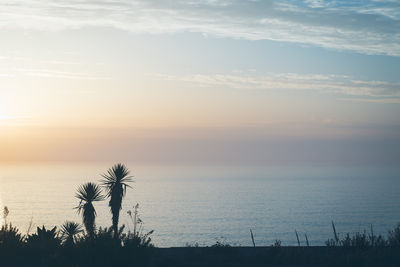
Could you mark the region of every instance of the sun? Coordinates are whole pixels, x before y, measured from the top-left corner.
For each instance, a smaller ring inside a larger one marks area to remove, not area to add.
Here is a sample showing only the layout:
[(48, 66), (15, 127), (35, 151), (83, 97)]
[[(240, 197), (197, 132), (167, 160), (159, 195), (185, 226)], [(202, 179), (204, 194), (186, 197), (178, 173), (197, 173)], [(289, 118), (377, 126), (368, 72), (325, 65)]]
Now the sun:
[(3, 103), (6, 101), (1, 101), (0, 99), (0, 125), (11, 125), (17, 122), (22, 122), (20, 121), (27, 118), (26, 116), (22, 116), (18, 114), (11, 114), (10, 110), (8, 110), (7, 103)]
[[(7, 108), (4, 102), (4, 100), (3, 102), (0, 98), (0, 121), (6, 120), (8, 117), (6, 109)], [(1, 98), (1, 94), (0, 96)]]

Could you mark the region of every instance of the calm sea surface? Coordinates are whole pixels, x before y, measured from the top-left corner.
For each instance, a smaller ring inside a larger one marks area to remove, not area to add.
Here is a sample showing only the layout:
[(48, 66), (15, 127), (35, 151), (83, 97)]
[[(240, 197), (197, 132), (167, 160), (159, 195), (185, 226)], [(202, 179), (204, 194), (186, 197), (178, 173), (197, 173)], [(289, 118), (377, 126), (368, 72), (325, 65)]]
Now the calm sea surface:
[[(400, 220), (400, 169), (379, 167), (329, 167), (325, 166), (313, 167), (298, 166), (288, 167), (277, 166), (271, 167), (237, 166), (193, 166), (141, 165), (127, 164), (135, 178), (135, 182), (124, 200), (120, 223), (125, 223), (130, 230), (133, 226), (126, 212), (136, 204), (140, 204), (140, 215), (146, 231), (154, 229), (153, 240), (157, 246), (165, 247), (189, 244), (209, 245), (215, 243), (217, 239), (233, 245), (241, 245), (246, 246), (251, 244), (249, 229), (254, 231), (256, 245), (271, 245), (275, 239), (280, 239), (284, 245), (292, 245), (296, 243), (295, 228), (303, 241), (306, 232), (312, 245), (321, 245), (332, 236), (331, 221), (335, 222), (337, 229), (340, 233), (361, 231), (373, 225), (375, 233), (385, 233)], [(77, 187), (83, 182), (100, 180), (100, 175), (112, 165), (99, 163), (78, 164), (70, 163), (58, 164), (0, 165), (0, 206), (8, 206), (10, 213), (8, 220), (25, 232), (31, 219), (34, 226), (47, 226), (60, 225), (66, 220), (82, 221), (73, 208), (79, 203), (74, 196)], [(106, 201), (94, 204), (98, 213), (97, 226), (110, 226), (111, 219)]]

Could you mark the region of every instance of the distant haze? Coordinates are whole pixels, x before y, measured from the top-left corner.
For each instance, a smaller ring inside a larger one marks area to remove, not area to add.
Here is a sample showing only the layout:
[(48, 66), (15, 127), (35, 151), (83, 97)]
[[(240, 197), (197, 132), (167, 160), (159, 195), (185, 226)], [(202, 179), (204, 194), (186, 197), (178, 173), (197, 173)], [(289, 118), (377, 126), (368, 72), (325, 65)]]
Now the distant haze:
[(268, 134), (253, 128), (243, 129), (237, 128), (181, 129), (177, 130), (161, 129), (99, 129), (31, 129), (27, 131), (16, 133), (11, 137), (2, 135), (0, 157), (0, 161), (119, 161), (143, 163), (206, 164), (261, 164), (265, 165), (286, 164), (305, 164), (376, 165), (395, 165), (400, 163), (400, 147), (399, 138), (395, 135), (386, 135), (382, 138), (371, 135), (315, 136), (294, 136), (287, 133), (279, 135)]

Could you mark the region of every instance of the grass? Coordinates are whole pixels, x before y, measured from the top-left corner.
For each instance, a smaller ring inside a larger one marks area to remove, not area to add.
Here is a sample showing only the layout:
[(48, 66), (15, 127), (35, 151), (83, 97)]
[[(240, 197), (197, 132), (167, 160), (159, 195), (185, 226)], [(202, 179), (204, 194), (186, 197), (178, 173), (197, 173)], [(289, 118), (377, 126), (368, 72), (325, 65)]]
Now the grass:
[[(385, 236), (375, 235), (372, 229), (360, 233), (340, 235), (332, 223), (333, 238), (328, 240), (327, 246), (294, 246), (282, 246), (279, 240), (269, 247), (232, 247), (224, 240), (216, 239), (216, 243), (209, 247), (191, 246), (187, 247), (166, 249), (154, 247), (150, 238), (151, 232), (143, 234), (130, 232), (124, 233), (124, 225), (119, 228), (119, 240), (114, 239), (112, 227), (97, 229), (92, 237), (81, 232), (79, 227), (68, 222), (59, 230), (55, 227), (48, 229), (39, 226), (34, 233), (27, 235), (21, 234), (18, 229), (9, 223), (2, 226), (0, 230), (0, 252), (1, 266), (55, 266), (59, 267), (70, 266), (177, 266), (281, 266), (289, 265), (296, 266), (400, 266), (400, 223)], [(66, 238), (67, 229), (76, 234)]]
[(335, 224), (332, 221), (333, 234), (334, 238), (328, 239), (326, 242), (326, 246), (331, 247), (355, 247), (359, 248), (378, 247), (400, 247), (400, 223), (392, 230), (388, 231), (387, 237), (380, 235), (375, 235), (372, 225), (371, 225), (369, 234), (365, 229), (363, 232), (357, 232), (351, 235), (350, 233), (346, 233), (344, 237), (340, 238), (336, 230)]

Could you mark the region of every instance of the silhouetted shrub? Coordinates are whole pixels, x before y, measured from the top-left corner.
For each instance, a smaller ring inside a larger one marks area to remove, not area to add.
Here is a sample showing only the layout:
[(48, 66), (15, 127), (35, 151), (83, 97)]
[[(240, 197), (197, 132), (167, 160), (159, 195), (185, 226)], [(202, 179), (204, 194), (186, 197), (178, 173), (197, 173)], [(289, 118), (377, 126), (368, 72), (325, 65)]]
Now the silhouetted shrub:
[(59, 238), (56, 230), (57, 228), (56, 226), (49, 230), (46, 229), (43, 225), (42, 228), (37, 227), (37, 232), (34, 234), (28, 236), (26, 240), (27, 244), (28, 247), (42, 249), (48, 249), (57, 248), (59, 247), (61, 243), (61, 239)]
[(400, 222), (394, 229), (389, 231), (388, 234), (388, 238), (387, 242), (389, 246), (394, 247), (399, 247), (400, 245)]
[(216, 243), (210, 246), (213, 248), (224, 248), (231, 247), (231, 245), (225, 240), (226, 239), (222, 237), (222, 238), (219, 239), (219, 238), (216, 239)]
[(68, 221), (66, 221), (61, 227), (60, 234), (61, 232), (61, 237), (64, 246), (73, 246), (78, 239), (79, 239), (79, 235), (83, 232), (82, 226), (79, 224), (74, 222)]
[(378, 247), (384, 247), (388, 246), (393, 247), (400, 247), (400, 223), (392, 230), (388, 231), (387, 239), (381, 235), (375, 235), (373, 231), (372, 226), (369, 234), (368, 235), (364, 229), (364, 233), (357, 232), (351, 236), (348, 232), (343, 239), (340, 239), (334, 228), (334, 233), (335, 239), (329, 239), (325, 242), (326, 246), (331, 247), (339, 246), (344, 247), (355, 247), (359, 248)]
[(17, 228), (12, 226), (11, 222), (10, 224), (3, 224), (0, 230), (0, 247), (13, 247), (11, 248), (19, 247), (23, 245), (23, 237), (19, 232)]
[(281, 247), (281, 240), (277, 240), (279, 239), (275, 240), (274, 244), (270, 246), (275, 247)]
[(130, 232), (124, 235), (122, 235), (122, 240), (124, 247), (135, 248), (141, 248), (154, 247), (154, 245), (150, 242), (152, 241), (150, 237), (150, 235), (154, 232), (153, 230), (143, 234), (134, 234)]

